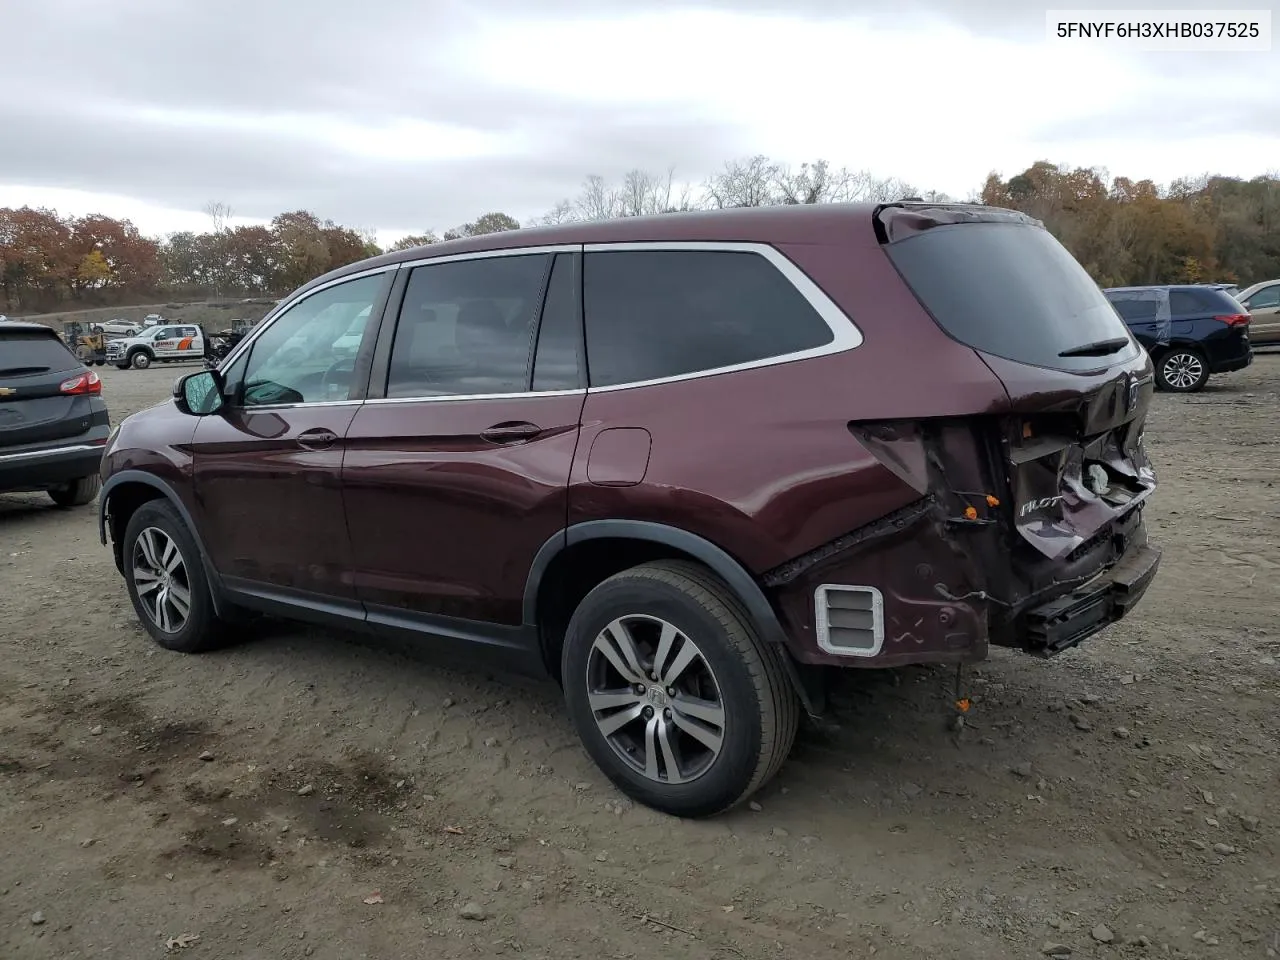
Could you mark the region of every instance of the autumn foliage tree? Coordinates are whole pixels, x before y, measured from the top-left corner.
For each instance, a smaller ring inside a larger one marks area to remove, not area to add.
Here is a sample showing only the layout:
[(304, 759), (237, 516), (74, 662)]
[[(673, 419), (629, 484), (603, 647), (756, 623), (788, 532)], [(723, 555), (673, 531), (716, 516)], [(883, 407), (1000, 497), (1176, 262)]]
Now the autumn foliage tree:
[(1042, 161), (1005, 181), (992, 173), (981, 191), (981, 202), (1015, 208), (1042, 220), (1102, 286), (1166, 283), (1233, 282), (1244, 284), (1280, 277), (1280, 177), (1269, 175), (1246, 180), (1215, 176), (1181, 179), (1163, 190), (1151, 181), (1108, 176), (1104, 170), (1060, 167)]

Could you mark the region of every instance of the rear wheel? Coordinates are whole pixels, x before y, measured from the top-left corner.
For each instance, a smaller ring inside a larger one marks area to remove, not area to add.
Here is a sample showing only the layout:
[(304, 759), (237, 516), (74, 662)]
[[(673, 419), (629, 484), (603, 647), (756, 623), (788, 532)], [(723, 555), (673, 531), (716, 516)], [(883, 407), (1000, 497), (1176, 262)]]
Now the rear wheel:
[(129, 363), (135, 369), (146, 369), (151, 365), (152, 359), (148, 353), (140, 350), (134, 353), (130, 356)]
[(92, 475), (71, 481), (48, 490), (48, 494), (55, 504), (61, 507), (80, 506), (90, 503), (97, 497), (100, 490), (101, 482), (99, 475)]
[(571, 717), (588, 753), (615, 785), (638, 802), (677, 816), (698, 817), (720, 813), (745, 800), (776, 773), (792, 747), (799, 719), (799, 705), (786, 677), (782, 651), (761, 640), (736, 595), (705, 568), (681, 560), (640, 565), (605, 580), (582, 601), (569, 623), (562, 658), (562, 681)]
[(1157, 385), (1162, 389), (1174, 392), (1194, 392), (1202, 389), (1207, 382), (1210, 375), (1206, 358), (1199, 350), (1189, 347), (1175, 347), (1162, 355), (1156, 366), (1155, 376)]
[(167, 649), (191, 653), (199, 652), (219, 646), (223, 639), (222, 624), (216, 615), (209, 586), (196, 543), (175, 508), (165, 500), (152, 500), (139, 507), (127, 524), (122, 547), (123, 566), (128, 592), (138, 618), (156, 642)]

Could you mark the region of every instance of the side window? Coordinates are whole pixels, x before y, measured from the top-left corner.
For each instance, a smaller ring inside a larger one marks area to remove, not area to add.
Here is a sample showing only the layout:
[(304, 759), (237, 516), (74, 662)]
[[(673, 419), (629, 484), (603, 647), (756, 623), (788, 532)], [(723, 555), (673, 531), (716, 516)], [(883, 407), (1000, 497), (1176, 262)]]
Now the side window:
[(574, 257), (568, 254), (558, 254), (550, 278), (537, 336), (532, 387), (533, 391), (573, 390), (583, 387), (581, 348), (582, 342), (582, 322), (580, 288)]
[(154, 339), (158, 341), (173, 339), (177, 336), (177, 332), (174, 328), (162, 327), (156, 333)]
[(194, 337), (199, 334), (199, 330), (195, 327), (183, 327), (181, 330), (181, 336), (186, 337)]
[(584, 301), (588, 363), (591, 387), (627, 384), (719, 369), (820, 347), (835, 339), (832, 330), (800, 292), (762, 255), (745, 251), (619, 250), (587, 253), (584, 259)]
[(1261, 290), (1253, 295), (1246, 307), (1251, 310), (1270, 309), (1280, 306), (1280, 285)]
[(353, 280), (324, 289), (300, 301), (278, 317), (253, 343), (245, 370), (242, 396), (244, 406), (310, 403), (348, 399), (354, 377), (355, 351), (347, 350), (343, 338), (361, 313), (370, 314), (381, 300), (385, 276), (380, 274)]
[(395, 398), (504, 394), (528, 391), (534, 331), (552, 258), (550, 254), (530, 254), (461, 260), (417, 267), (410, 276), (391, 348), (386, 397)]
[(1157, 314), (1157, 301), (1153, 299), (1118, 298), (1110, 300), (1119, 314), (1127, 323), (1155, 322)]

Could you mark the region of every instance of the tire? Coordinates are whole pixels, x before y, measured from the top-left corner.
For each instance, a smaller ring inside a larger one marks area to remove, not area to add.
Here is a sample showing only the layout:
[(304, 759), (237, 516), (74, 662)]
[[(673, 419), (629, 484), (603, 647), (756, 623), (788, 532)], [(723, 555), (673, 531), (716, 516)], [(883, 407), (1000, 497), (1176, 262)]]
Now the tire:
[(1203, 389), (1209, 378), (1210, 373), (1207, 360), (1201, 351), (1193, 347), (1173, 347), (1162, 354), (1155, 366), (1155, 378), (1157, 387), (1166, 391), (1182, 393), (1196, 392)]
[[(224, 644), (223, 624), (215, 613), (211, 594), (197, 545), (175, 508), (166, 499), (147, 501), (132, 515), (126, 527), (122, 549), (124, 573), (128, 593), (138, 619), (157, 643), (166, 649), (188, 653), (204, 652)], [(140, 575), (140, 570), (154, 571), (163, 567), (166, 559), (171, 563), (168, 579)], [(185, 619), (177, 625), (175, 614), (181, 614), (184, 587), (187, 601)], [(178, 553), (176, 565), (170, 552), (170, 544)], [(154, 609), (159, 602), (165, 614), (158, 616)], [(162, 624), (162, 617), (167, 617), (169, 628)], [(162, 597), (167, 587), (172, 591)]]
[(81, 506), (89, 504), (98, 496), (102, 484), (99, 475), (91, 475), (71, 481), (48, 490), (48, 494), (57, 506), (62, 507)]
[[(703, 817), (723, 812), (746, 800), (776, 773), (792, 749), (801, 709), (786, 674), (783, 651), (760, 638), (743, 606), (729, 588), (704, 567), (684, 560), (647, 563), (609, 577), (588, 594), (570, 619), (562, 654), (562, 679), (568, 711), (587, 752), (611, 781), (630, 798), (660, 811), (682, 817)], [(629, 637), (641, 674), (632, 669), (618, 640), (620, 630)], [(674, 685), (652, 684), (654, 660), (659, 660)], [(702, 738), (716, 730), (714, 705), (719, 700), (719, 750)], [(663, 657), (663, 633), (675, 633)], [(673, 750), (662, 750), (661, 730)], [(685, 646), (692, 643), (695, 652), (690, 659)], [(689, 734), (692, 728), (701, 728), (702, 737)], [(625, 666), (634, 683), (616, 667)]]
[(129, 356), (129, 364), (135, 369), (141, 370), (146, 369), (151, 365), (152, 361), (150, 354), (140, 349)]

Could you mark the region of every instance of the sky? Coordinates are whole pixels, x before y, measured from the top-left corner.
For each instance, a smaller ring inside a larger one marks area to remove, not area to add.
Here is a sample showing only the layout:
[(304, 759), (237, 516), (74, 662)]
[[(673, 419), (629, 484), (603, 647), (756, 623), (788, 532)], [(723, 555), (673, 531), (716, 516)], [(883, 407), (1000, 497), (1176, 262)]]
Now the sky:
[[(967, 198), (992, 170), (1007, 177), (1042, 159), (1160, 181), (1209, 172), (1248, 177), (1280, 166), (1280, 53), (1136, 52), (1119, 43), (1047, 42), (1044, 6), (1010, 0), (700, 0), (411, 0), (227, 0), (200, 4), (168, 0), (0, 0), (6, 45), (0, 60), (0, 206), (50, 206), (67, 215), (97, 212), (131, 219), (149, 235), (209, 227), (208, 202), (228, 204), (236, 222), (260, 222), (283, 210), (303, 209), (387, 239), (412, 232), (441, 231), (497, 209), (525, 222), (577, 193), (588, 174), (616, 180), (635, 167), (698, 183), (733, 159), (760, 153), (789, 164), (818, 159)], [(1090, 9), (1136, 5), (1092, 0)]]

